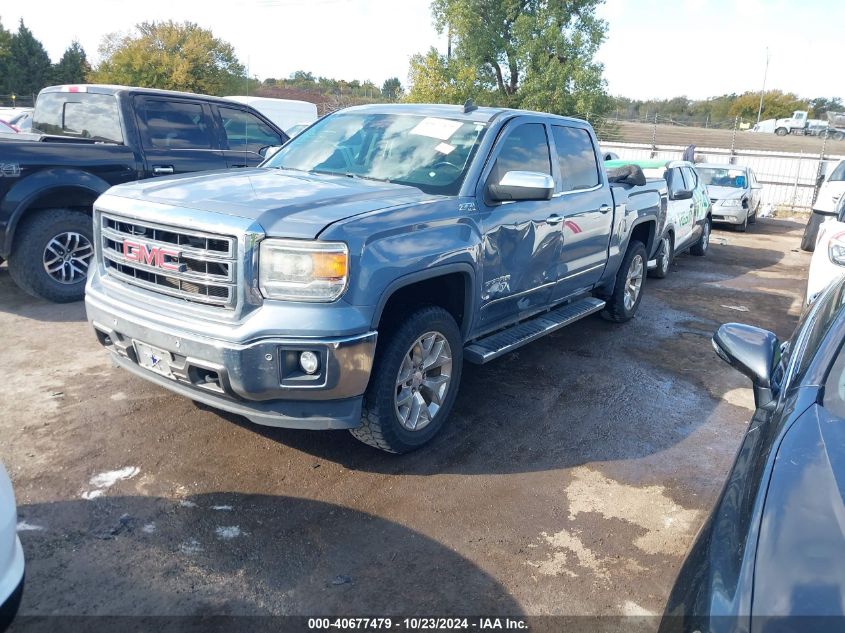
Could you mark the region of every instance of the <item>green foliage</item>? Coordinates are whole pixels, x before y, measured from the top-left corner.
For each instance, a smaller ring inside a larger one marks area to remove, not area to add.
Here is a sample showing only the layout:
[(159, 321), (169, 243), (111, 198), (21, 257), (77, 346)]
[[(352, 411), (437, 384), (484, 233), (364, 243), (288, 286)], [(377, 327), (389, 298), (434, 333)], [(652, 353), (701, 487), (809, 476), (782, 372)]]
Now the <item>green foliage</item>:
[(3, 93), (11, 93), (29, 96), (36, 93), (50, 82), (52, 68), (51, 61), (43, 45), (34, 36), (21, 19), (17, 33), (10, 36), (4, 71), (2, 75), (4, 87)]
[(447, 29), (454, 44), (451, 58), (446, 58), (433, 49), (412, 57), (409, 77), (411, 84), (406, 100), (417, 102), (461, 102), (471, 96), (478, 103), (526, 108), (564, 114), (602, 114), (612, 105), (606, 94), (602, 65), (594, 61), (594, 57), (605, 36), (607, 23), (595, 16), (595, 10), (602, 0), (433, 0), (432, 7), (435, 25), (441, 33)]
[[(806, 100), (801, 99), (793, 93), (785, 93), (779, 90), (766, 91), (764, 96), (761, 120), (791, 117), (795, 110), (809, 110), (809, 105)], [(729, 115), (739, 117), (745, 120), (756, 120), (757, 115), (760, 104), (760, 92), (747, 92), (735, 99), (730, 108)]]
[(9, 66), (11, 58), (11, 48), (12, 34), (4, 28), (0, 20), (0, 94), (13, 92), (8, 80), (9, 74)]
[(52, 78), (52, 82), (56, 84), (75, 84), (85, 82), (86, 78), (91, 71), (91, 67), (88, 61), (84, 50), (81, 46), (78, 41), (73, 41), (69, 47), (67, 48), (59, 62), (53, 67)]
[(810, 100), (811, 118), (825, 118), (825, 115), (829, 112), (840, 112), (845, 111), (845, 104), (842, 99), (837, 97), (831, 98), (820, 97)]
[(382, 96), (389, 101), (395, 101), (402, 95), (402, 88), (401, 83), (398, 77), (392, 77), (385, 80), (382, 86), (381, 91)]
[(211, 31), (190, 22), (179, 23), (169, 21), (165, 22), (145, 22), (136, 26), (137, 33), (123, 36), (113, 34), (105, 37), (100, 47), (101, 63), (90, 75), (91, 81), (98, 83), (111, 83), (145, 87), (187, 91), (198, 93), (217, 95), (242, 91), (246, 77), (244, 68), (239, 62), (231, 44), (215, 37)]

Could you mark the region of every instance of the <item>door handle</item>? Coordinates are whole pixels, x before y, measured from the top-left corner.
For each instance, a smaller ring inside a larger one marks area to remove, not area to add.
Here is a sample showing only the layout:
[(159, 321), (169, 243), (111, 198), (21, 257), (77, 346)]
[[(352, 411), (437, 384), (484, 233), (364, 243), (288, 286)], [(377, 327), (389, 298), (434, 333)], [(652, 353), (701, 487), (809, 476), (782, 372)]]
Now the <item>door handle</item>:
[(554, 215), (549, 216), (546, 221), (549, 225), (555, 225), (560, 223), (564, 220), (563, 219), (562, 217), (556, 214), (552, 214)]
[(605, 214), (611, 211), (611, 207), (608, 205), (602, 205), (599, 209), (600, 213)]
[(243, 163), (239, 164), (234, 164), (230, 165), (230, 167), (235, 168), (246, 168), (247, 166), (247, 164)]
[(154, 174), (159, 175), (165, 175), (174, 173), (174, 166), (153, 166), (152, 170)]

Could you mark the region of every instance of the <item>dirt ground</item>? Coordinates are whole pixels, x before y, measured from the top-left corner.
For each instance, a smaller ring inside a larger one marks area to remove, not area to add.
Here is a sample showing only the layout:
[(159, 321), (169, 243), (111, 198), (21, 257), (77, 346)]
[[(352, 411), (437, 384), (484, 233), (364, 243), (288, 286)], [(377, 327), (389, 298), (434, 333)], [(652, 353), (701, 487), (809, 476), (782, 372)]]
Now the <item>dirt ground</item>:
[(719, 323), (736, 320), (759, 325), (789, 337), (799, 317), (809, 257), (798, 249), (802, 225), (769, 218), (747, 232), (715, 231), (707, 257), (679, 256), (665, 280), (649, 280), (638, 317), (621, 326), (590, 318), (483, 367), (467, 366), (451, 423), (431, 446), (409, 456), (388, 456), (356, 442), (348, 433), (274, 430), (204, 409), (112, 366), (86, 323), (83, 304), (55, 306), (23, 295), (0, 266), (0, 356), (4, 372), (0, 387), (0, 457), (11, 474), (18, 498), (19, 530), (27, 558), (27, 583), (21, 610), (22, 615), (336, 614), (340, 615), (561, 614), (643, 615), (660, 613), (688, 545), (713, 504), (752, 413), (749, 383), (715, 356), (709, 338)]
[(656, 144), (685, 146), (689, 144), (694, 144), (701, 148), (731, 148), (732, 142), (737, 150), (757, 150), (802, 153), (819, 155), (823, 148), (826, 156), (845, 156), (845, 141), (824, 140), (813, 136), (789, 135), (782, 137), (773, 134), (738, 131), (709, 128), (677, 126), (662, 124), (655, 126), (648, 123), (626, 122), (615, 122), (611, 120), (605, 128), (601, 128), (598, 132), (600, 140), (634, 143), (651, 143), (653, 139)]

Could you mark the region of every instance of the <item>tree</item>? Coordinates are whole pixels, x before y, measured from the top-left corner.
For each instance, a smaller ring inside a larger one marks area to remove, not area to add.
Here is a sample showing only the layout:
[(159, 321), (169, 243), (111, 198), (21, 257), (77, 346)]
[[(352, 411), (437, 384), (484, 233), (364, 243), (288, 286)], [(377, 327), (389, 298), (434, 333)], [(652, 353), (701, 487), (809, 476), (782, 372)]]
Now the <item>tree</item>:
[[(595, 10), (602, 0), (434, 0), (432, 4), (435, 25), (440, 32), (448, 28), (454, 45), (451, 59), (445, 59), (434, 51), (412, 58), (411, 83), (422, 82), (425, 88), (421, 89), (412, 84), (409, 100), (417, 100), (419, 95), (429, 93), (431, 86), (443, 85), (449, 88), (450, 100), (467, 94), (482, 102), (532, 108), (561, 113), (599, 113), (609, 109), (610, 101), (605, 92), (602, 65), (594, 61), (594, 57), (605, 36), (607, 23), (595, 16)], [(447, 100), (441, 95), (437, 101)]]
[(5, 72), (8, 92), (25, 95), (36, 94), (49, 83), (52, 67), (51, 61), (43, 45), (34, 36), (21, 19), (17, 32), (11, 38)]
[(59, 62), (53, 68), (52, 77), (52, 81), (57, 84), (72, 84), (85, 82), (88, 75), (91, 71), (91, 67), (87, 60), (85, 52), (78, 41), (73, 41), (69, 47), (67, 48)]
[[(808, 110), (808, 103), (792, 93), (785, 93), (779, 90), (771, 90), (764, 94), (761, 119), (775, 119), (791, 116), (795, 110)], [(728, 112), (730, 116), (738, 116), (743, 119), (750, 120), (756, 120), (760, 102), (760, 92), (747, 92), (733, 100)]]
[(237, 91), (246, 79), (244, 67), (239, 63), (231, 44), (215, 37), (211, 31), (190, 22), (179, 23), (168, 21), (164, 22), (146, 22), (136, 25), (136, 34), (124, 35), (112, 34), (105, 37), (100, 47), (101, 62), (91, 76), (93, 81), (218, 95)]
[(9, 71), (8, 67), (11, 56), (11, 46), (12, 34), (4, 28), (0, 20), (0, 94), (4, 94), (12, 92), (11, 86), (8, 79), (9, 75)]
[(407, 101), (430, 103), (461, 103), (472, 96), (477, 95), (485, 88), (477, 78), (477, 69), (456, 58), (448, 60), (433, 47), (425, 54), (414, 54), (410, 60), (409, 78), (411, 87), (406, 97)]
[(827, 112), (840, 112), (845, 110), (845, 106), (841, 98), (836, 97), (828, 99), (828, 98), (821, 97), (810, 100), (811, 114), (811, 118), (824, 118)]
[(384, 98), (389, 101), (396, 101), (402, 93), (402, 87), (399, 78), (395, 77), (392, 77), (385, 80), (381, 89), (381, 93)]

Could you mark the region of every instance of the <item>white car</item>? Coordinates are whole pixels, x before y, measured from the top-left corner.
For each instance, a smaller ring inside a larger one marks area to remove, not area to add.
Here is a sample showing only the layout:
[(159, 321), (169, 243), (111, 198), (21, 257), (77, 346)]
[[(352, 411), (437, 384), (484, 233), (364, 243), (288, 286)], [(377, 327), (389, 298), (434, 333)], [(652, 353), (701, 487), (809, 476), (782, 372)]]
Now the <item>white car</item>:
[(831, 210), (836, 214), (820, 225), (817, 239), (809, 267), (808, 282), (805, 303), (808, 304), (834, 280), (845, 274), (845, 196), (840, 196), (835, 209)]
[(15, 616), (22, 597), (24, 572), (24, 556), (20, 540), (17, 534), (17, 513), (14, 495), (11, 483), (5, 470), (0, 463), (0, 631), (4, 630)]

